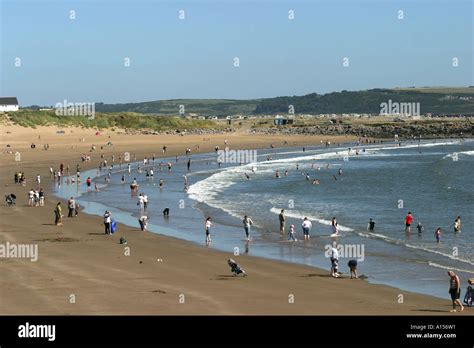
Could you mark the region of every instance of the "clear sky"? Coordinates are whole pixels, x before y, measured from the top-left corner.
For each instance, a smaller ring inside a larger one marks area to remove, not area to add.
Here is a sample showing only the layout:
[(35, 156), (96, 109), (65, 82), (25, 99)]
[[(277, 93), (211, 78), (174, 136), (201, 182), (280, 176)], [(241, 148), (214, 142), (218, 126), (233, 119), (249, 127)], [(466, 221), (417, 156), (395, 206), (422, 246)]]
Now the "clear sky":
[[(105, 0), (47, 1), (1, 0), (0, 96), (17, 96), (21, 105), (52, 105), (65, 99), (71, 102), (131, 102), (183, 98), (221, 98), (240, 99), (401, 86), (473, 86), (473, 0), (295, 0), (273, 1), (221, 0), (163, 1), (141, 0), (111, 1)], [(184, 10), (185, 19), (179, 19), (180, 10)], [(289, 18), (290, 10), (294, 11), (294, 19)], [(342, 65), (346, 56), (349, 66)], [(458, 67), (453, 66), (454, 57), (458, 62)], [(75, 11), (75, 19), (71, 19), (71, 11)], [(127, 56), (131, 66), (125, 66)], [(240, 65), (234, 66), (236, 56)]]

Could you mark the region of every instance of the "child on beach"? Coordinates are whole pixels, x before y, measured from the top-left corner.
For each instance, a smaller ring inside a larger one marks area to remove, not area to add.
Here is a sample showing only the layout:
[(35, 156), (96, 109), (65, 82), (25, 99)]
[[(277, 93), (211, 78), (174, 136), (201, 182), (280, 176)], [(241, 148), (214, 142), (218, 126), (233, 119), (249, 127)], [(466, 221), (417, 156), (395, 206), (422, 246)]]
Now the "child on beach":
[(289, 230), (288, 233), (288, 241), (292, 241), (296, 242), (297, 241), (296, 237), (295, 226), (293, 225), (291, 225)]

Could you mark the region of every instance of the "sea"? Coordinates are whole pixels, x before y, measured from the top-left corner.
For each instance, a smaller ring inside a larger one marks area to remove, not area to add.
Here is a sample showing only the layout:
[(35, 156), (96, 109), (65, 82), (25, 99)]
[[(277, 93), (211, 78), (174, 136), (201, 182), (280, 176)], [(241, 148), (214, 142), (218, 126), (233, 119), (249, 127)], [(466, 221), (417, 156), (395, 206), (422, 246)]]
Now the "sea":
[[(349, 274), (347, 262), (352, 259), (358, 260), (358, 271), (369, 283), (390, 285), (408, 291), (448, 298), (449, 278), (446, 271), (453, 270), (461, 277), (463, 297), (468, 279), (474, 276), (474, 141), (469, 139), (451, 140), (436, 139), (368, 144), (350, 143), (328, 147), (319, 143), (313, 146), (259, 149), (234, 149), (229, 145), (228, 157), (218, 153), (182, 155), (177, 158), (163, 155), (144, 166), (142, 161), (132, 162), (129, 176), (126, 163), (113, 165), (110, 181), (106, 181), (108, 169), (94, 169), (81, 173), (81, 185), (64, 182), (54, 187), (55, 195), (65, 199), (74, 196), (85, 213), (101, 215), (108, 209), (118, 223), (118, 235), (123, 224), (139, 228), (138, 219), (141, 215), (137, 195), (131, 192), (130, 185), (135, 177), (139, 185), (138, 193), (144, 192), (148, 197), (149, 232), (186, 240), (208, 248), (226, 251), (244, 267), (249, 260), (241, 256), (248, 255), (317, 267), (330, 271), (329, 249), (335, 246), (340, 252), (339, 270), (344, 276)], [(309, 241), (304, 241), (300, 223), (306, 216), (312, 223)], [(252, 219), (251, 242), (246, 241), (242, 220), (245, 214)], [(211, 217), (214, 224), (211, 229), (212, 243), (206, 246), (204, 223), (206, 217)], [(279, 234), (279, 212), (285, 210), (286, 234)], [(297, 242), (289, 242), (286, 232), (293, 223), (297, 232)], [(99, 185), (99, 192), (86, 188), (85, 181), (88, 176)], [(410, 234), (405, 229), (405, 217), (410, 211), (414, 218)], [(339, 237), (332, 236), (331, 220), (336, 217), (339, 228)], [(461, 216), (462, 232), (454, 232), (453, 223), (457, 216)], [(441, 242), (437, 243), (433, 233), (438, 227), (442, 229)], [(154, 176), (146, 178), (145, 171), (154, 168)], [(368, 229), (369, 218), (375, 222), (374, 231)], [(169, 218), (162, 215), (165, 208), (170, 210)], [(415, 226), (419, 223), (424, 227), (420, 234)], [(159, 187), (159, 178), (163, 179), (163, 188)], [(150, 149), (150, 153), (158, 153), (158, 149)], [(243, 156), (246, 150), (253, 156)], [(171, 172), (167, 166), (168, 162), (172, 163)], [(120, 183), (124, 174), (125, 184)], [(186, 163), (190, 159), (190, 171)], [(188, 183), (185, 191), (185, 175)]]

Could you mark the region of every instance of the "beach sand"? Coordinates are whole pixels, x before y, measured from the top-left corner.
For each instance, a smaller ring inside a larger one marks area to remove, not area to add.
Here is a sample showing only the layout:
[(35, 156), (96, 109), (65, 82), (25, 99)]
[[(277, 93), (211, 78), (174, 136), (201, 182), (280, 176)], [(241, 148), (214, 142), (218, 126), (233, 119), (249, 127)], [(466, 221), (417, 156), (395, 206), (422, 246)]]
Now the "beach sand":
[[(110, 236), (105, 236), (101, 217), (82, 214), (73, 219), (64, 218), (64, 226), (54, 226), (53, 209), (58, 200), (50, 195), (49, 167), (58, 168), (60, 163), (69, 164), (72, 173), (78, 163), (82, 169), (96, 168), (100, 159), (100, 146), (106, 143), (110, 134), (114, 146), (104, 146), (104, 152), (110, 164), (110, 155), (128, 152), (139, 160), (154, 153), (159, 157), (164, 143), (168, 146), (167, 156), (175, 154), (183, 155), (185, 148), (200, 144), (200, 152), (211, 152), (216, 144), (224, 148), (224, 139), (228, 139), (230, 148), (253, 149), (271, 145), (282, 146), (285, 139), (292, 145), (316, 145), (321, 139), (332, 143), (353, 140), (347, 137), (281, 136), (254, 136), (245, 134), (140, 136), (118, 135), (111, 131), (105, 131), (97, 137), (94, 130), (65, 128), (66, 134), (56, 134), (58, 128), (52, 127), (29, 129), (13, 126), (2, 126), (0, 141), (2, 151), (0, 183), (5, 194), (13, 193), (17, 194), (17, 205), (12, 207), (0, 206), (0, 243), (38, 243), (39, 261), (0, 258), (0, 315), (33, 314), (93, 314), (154, 314), (203, 314), (350, 315), (424, 315), (437, 314), (462, 315), (449, 313), (451, 304), (448, 293), (448, 278), (446, 274), (446, 299), (411, 293), (387, 286), (368, 284), (365, 280), (335, 279), (329, 276), (329, 260), (327, 270), (247, 256), (235, 256), (181, 240), (141, 231), (136, 227), (120, 226), (120, 233)], [(29, 189), (35, 186), (34, 179), (38, 172), (42, 178), (42, 186), (47, 195), (45, 207), (28, 207), (26, 196)], [(248, 277), (233, 277), (226, 262), (229, 257), (233, 258), (248, 272)], [(14, 170), (24, 171), (28, 180), (26, 187), (13, 184)], [(93, 143), (98, 147), (89, 164), (81, 164), (80, 153), (87, 153)], [(6, 144), (10, 144), (12, 152), (21, 152), (21, 162), (15, 162), (14, 155), (5, 153)], [(126, 246), (118, 244), (121, 235), (129, 242)], [(47, 152), (41, 148), (46, 142), (51, 146)], [(125, 255), (125, 247), (130, 247), (130, 256)], [(29, 148), (32, 141), (37, 145), (36, 149)], [(68, 210), (63, 200), (63, 213)], [(399, 303), (400, 295), (404, 296), (403, 303)], [(472, 314), (469, 308), (462, 314)], [(87, 141), (80, 143), (82, 136)]]

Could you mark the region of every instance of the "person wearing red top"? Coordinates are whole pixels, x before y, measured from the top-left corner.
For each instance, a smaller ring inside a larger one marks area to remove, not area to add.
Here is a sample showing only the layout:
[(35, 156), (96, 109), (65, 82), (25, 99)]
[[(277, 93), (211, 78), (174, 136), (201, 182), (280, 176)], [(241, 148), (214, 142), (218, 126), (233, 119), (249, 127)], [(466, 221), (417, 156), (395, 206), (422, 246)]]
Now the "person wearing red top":
[(411, 224), (413, 220), (413, 216), (412, 216), (411, 212), (408, 212), (405, 219), (405, 232), (407, 233), (411, 233)]

